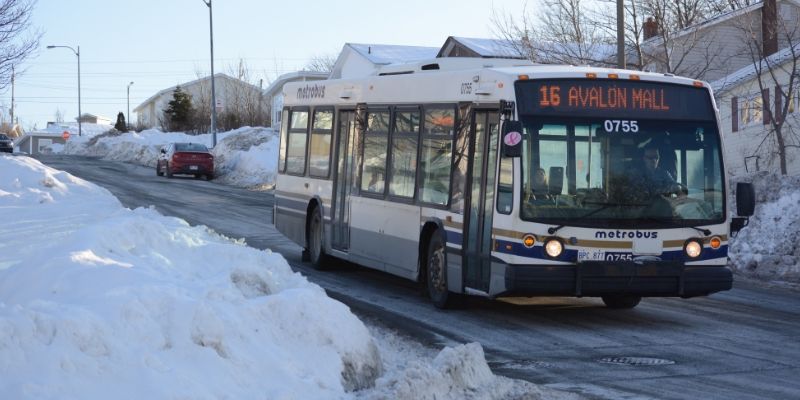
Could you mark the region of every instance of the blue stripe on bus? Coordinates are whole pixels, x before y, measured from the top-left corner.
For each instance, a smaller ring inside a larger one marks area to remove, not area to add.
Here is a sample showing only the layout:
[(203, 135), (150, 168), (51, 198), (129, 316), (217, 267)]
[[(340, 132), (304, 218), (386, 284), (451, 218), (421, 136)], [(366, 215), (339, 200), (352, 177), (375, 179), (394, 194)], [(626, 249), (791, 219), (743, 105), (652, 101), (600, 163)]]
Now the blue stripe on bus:
[[(542, 245), (538, 245), (531, 248), (526, 247), (522, 243), (497, 239), (495, 251), (496, 252), (529, 258), (542, 259), (552, 259), (545, 255), (544, 250)], [(696, 259), (688, 259), (682, 250), (667, 251), (658, 256), (661, 260), (668, 261), (702, 261), (727, 257), (728, 253), (728, 246), (726, 245), (715, 250), (705, 246), (700, 257)], [(562, 255), (556, 260), (558, 261), (577, 262), (578, 249), (566, 249)], [(606, 256), (623, 255), (633, 254), (630, 252), (616, 252), (606, 251)], [(509, 250), (508, 246), (512, 247)]]

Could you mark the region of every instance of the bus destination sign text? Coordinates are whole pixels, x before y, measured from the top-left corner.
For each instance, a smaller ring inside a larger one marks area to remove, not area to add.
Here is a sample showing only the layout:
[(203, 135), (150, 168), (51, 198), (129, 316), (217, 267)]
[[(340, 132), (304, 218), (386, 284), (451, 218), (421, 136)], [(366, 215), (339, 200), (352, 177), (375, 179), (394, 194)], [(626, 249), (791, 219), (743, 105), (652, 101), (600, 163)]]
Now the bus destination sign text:
[(640, 118), (714, 120), (714, 115), (707, 89), (692, 86), (651, 82), (621, 80), (585, 79), (553, 79), (551, 80), (536, 80), (518, 81), (515, 85), (518, 101), (518, 111), (522, 114), (571, 117), (583, 116), (590, 117), (606, 117), (612, 114), (619, 119), (636, 119)]

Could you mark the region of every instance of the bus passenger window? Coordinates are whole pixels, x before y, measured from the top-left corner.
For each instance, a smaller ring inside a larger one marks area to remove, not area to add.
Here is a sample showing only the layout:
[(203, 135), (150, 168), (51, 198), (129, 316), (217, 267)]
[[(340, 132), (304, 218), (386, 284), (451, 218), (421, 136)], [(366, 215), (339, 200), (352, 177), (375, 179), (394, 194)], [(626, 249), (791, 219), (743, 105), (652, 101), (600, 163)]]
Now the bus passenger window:
[(286, 168), (286, 152), (288, 136), (288, 110), (284, 109), (282, 112), (280, 135), (279, 155), (278, 172), (285, 172)]
[(288, 143), (286, 166), (286, 172), (292, 174), (297, 174), (301, 175), (305, 173), (306, 149), (308, 122), (308, 111), (293, 111), (291, 115), (290, 127), (288, 137)]
[(364, 136), (363, 157), (363, 168), (361, 178), (361, 190), (365, 192), (380, 194), (384, 194), (386, 169), (386, 156), (388, 144), (388, 131), (389, 111), (381, 111), (379, 112), (368, 112), (367, 119), (367, 129)]
[(500, 166), (497, 193), (497, 212), (504, 214), (510, 214), (513, 208), (513, 158), (502, 157), (500, 161)]
[(421, 150), (421, 180), (419, 192), (421, 202), (443, 205), (447, 204), (450, 193), (450, 181), (452, 165), (453, 140), (455, 113), (455, 108), (434, 108), (425, 110), (425, 117)]
[(309, 167), (309, 173), (311, 177), (327, 178), (329, 173), (330, 157), (331, 140), (333, 124), (333, 111), (326, 110), (324, 111), (315, 111), (314, 114), (310, 142)]
[(417, 160), (417, 153), (420, 118), (420, 111), (396, 111), (395, 116), (392, 133), (391, 158), (391, 175), (389, 187), (390, 195), (394, 196), (410, 198), (414, 197), (414, 189), (416, 180)]

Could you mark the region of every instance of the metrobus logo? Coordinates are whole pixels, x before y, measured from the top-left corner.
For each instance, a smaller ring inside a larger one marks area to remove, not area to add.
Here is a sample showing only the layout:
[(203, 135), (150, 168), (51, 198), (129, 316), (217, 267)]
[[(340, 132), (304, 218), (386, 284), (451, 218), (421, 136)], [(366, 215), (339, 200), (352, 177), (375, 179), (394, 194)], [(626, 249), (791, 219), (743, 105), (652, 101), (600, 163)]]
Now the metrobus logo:
[(600, 231), (596, 232), (595, 237), (597, 239), (604, 239), (608, 238), (613, 239), (657, 239), (658, 232), (629, 231), (616, 231)]
[(325, 98), (325, 85), (318, 85), (306, 85), (305, 87), (297, 89), (297, 99), (302, 99)]

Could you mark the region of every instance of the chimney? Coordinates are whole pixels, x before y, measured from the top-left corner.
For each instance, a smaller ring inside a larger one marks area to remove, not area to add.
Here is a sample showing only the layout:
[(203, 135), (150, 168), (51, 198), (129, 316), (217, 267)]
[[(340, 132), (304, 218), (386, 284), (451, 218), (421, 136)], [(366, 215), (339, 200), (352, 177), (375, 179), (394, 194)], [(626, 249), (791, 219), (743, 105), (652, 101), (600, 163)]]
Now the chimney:
[(647, 40), (658, 35), (658, 24), (652, 17), (648, 17), (646, 21), (643, 25), (643, 40)]
[(762, 24), (762, 47), (763, 57), (767, 57), (777, 52), (778, 51), (777, 28), (777, 0), (764, 0), (762, 10), (762, 16), (761, 20)]

